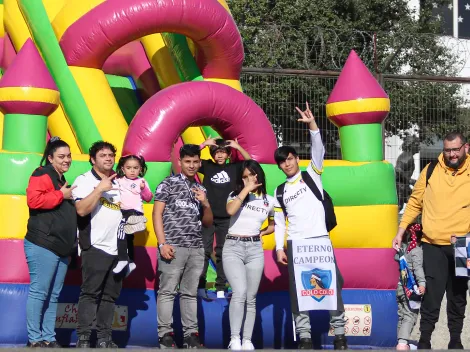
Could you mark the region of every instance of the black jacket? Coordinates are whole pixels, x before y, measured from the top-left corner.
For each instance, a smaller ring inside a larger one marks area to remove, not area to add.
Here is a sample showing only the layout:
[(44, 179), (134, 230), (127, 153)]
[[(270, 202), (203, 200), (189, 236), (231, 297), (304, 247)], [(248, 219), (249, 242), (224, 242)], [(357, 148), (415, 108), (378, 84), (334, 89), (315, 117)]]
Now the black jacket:
[(63, 193), (59, 190), (66, 182), (65, 177), (60, 178), (59, 175), (51, 165), (37, 168), (30, 178), (28, 186), (26, 190), (27, 202), (29, 209), (29, 217), (25, 239), (39, 246), (47, 249), (59, 256), (64, 257), (70, 255), (74, 247), (77, 236), (77, 216), (73, 200), (63, 200)]

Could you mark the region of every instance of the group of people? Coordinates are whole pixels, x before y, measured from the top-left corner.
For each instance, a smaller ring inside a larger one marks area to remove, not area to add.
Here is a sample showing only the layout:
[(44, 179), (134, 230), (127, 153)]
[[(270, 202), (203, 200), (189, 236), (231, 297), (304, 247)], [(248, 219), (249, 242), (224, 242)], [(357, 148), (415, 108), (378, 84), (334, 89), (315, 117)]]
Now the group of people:
[[(403, 255), (416, 282), (416, 292), (407, 289), (400, 279), (396, 292), (399, 316), (397, 333), (398, 339), (397, 350), (410, 350), (411, 334), (420, 313), (420, 336), (417, 349), (431, 349), (431, 336), (439, 319), (440, 308), (445, 292), (447, 301), (447, 316), (450, 338), (448, 349), (463, 349), (461, 338), (467, 301), (468, 277), (456, 276), (456, 265), (453, 239), (460, 236), (466, 236), (470, 231), (470, 168), (469, 145), (461, 132), (451, 132), (443, 140), (443, 151), (436, 160), (428, 164), (421, 172), (407, 203), (397, 234), (393, 241), (392, 246)], [(420, 215), (422, 226), (412, 222)], [(412, 297), (413, 293), (420, 296), (419, 301)]]
[[(63, 286), (70, 256), (78, 244), (81, 258), (82, 282), (78, 306), (77, 348), (91, 347), (92, 324), (96, 322), (97, 348), (117, 347), (111, 336), (115, 302), (120, 294), (123, 279), (135, 269), (133, 243), (134, 234), (146, 228), (142, 203), (154, 200), (152, 219), (158, 242), (158, 267), (159, 283), (157, 303), (159, 344), (162, 349), (176, 347), (172, 328), (174, 299), (179, 292), (185, 348), (203, 348), (198, 332), (197, 295), (207, 297), (205, 277), (215, 240), (217, 276), (217, 297), (226, 297), (226, 280), (232, 288), (229, 312), (231, 332), (230, 350), (254, 350), (251, 340), (256, 314), (256, 297), (264, 266), (262, 236), (275, 232), (277, 257), (280, 264), (286, 265), (289, 259), (284, 252), (285, 230), (285, 215), (292, 214), (287, 232), (288, 238), (315, 238), (328, 235), (322, 202), (310, 192), (303, 193), (286, 206), (266, 192), (266, 177), (262, 168), (236, 141), (208, 138), (201, 146), (184, 144), (179, 151), (181, 173), (165, 178), (152, 194), (144, 177), (147, 168), (143, 157), (136, 155), (123, 155), (114, 171), (116, 148), (108, 142), (98, 141), (89, 148), (91, 170), (77, 177), (71, 187), (64, 176), (73, 162), (69, 145), (56, 136), (48, 141), (40, 166), (32, 173), (26, 192), (30, 215), (24, 245), (31, 281), (27, 305), (28, 347), (60, 347), (55, 338), (55, 322), (58, 298)], [(307, 104), (305, 112), (299, 109), (300, 121), (309, 125), (312, 142), (312, 160), (307, 172), (320, 190), (324, 149), (316, 122)], [(296, 149), (284, 146), (275, 151), (275, 159), (279, 167), (286, 175), (285, 194), (296, 193), (303, 185)], [(335, 349), (346, 349), (344, 309), (341, 298), (342, 279), (338, 279), (339, 310), (331, 313), (331, 323), (335, 329)], [(300, 339), (298, 348), (312, 349), (308, 311), (296, 315), (295, 321)], [(237, 150), (245, 160), (241, 162), (228, 162), (233, 150)], [(201, 150), (208, 146), (213, 160), (200, 160)], [(198, 171), (205, 176), (202, 185), (195, 180)]]
[[(256, 298), (264, 266), (262, 236), (275, 232), (277, 262), (285, 266), (291, 259), (284, 249), (286, 231), (288, 239), (308, 239), (313, 244), (320, 238), (328, 237), (330, 227), (321, 177), (325, 151), (315, 119), (307, 104), (306, 111), (299, 110), (299, 121), (308, 125), (311, 139), (311, 160), (306, 172), (301, 172), (296, 149), (283, 145), (275, 151), (274, 160), (286, 176), (286, 182), (278, 186), (273, 197), (266, 192), (266, 176), (262, 168), (237, 142), (210, 138), (200, 145), (183, 145), (179, 152), (180, 173), (165, 178), (152, 193), (145, 178), (146, 166), (143, 156), (123, 155), (114, 171), (116, 148), (108, 142), (100, 141), (93, 144), (89, 151), (91, 170), (77, 177), (72, 186), (68, 185), (65, 176), (73, 160), (67, 142), (55, 137), (48, 142), (39, 168), (33, 172), (26, 191), (30, 215), (24, 245), (31, 281), (27, 305), (28, 345), (32, 347), (60, 347), (55, 338), (55, 322), (58, 298), (63, 286), (70, 255), (76, 246), (77, 232), (82, 268), (82, 283), (78, 306), (77, 347), (90, 347), (92, 326), (96, 323), (97, 347), (117, 347), (111, 337), (115, 303), (121, 292), (122, 280), (136, 268), (134, 261), (133, 235), (144, 229), (146, 221), (141, 204), (154, 199), (152, 218), (158, 242), (158, 266), (159, 284), (157, 300), (158, 337), (161, 348), (176, 348), (173, 330), (173, 303), (179, 292), (185, 348), (202, 348), (203, 344), (198, 334), (197, 297), (207, 295), (205, 278), (208, 264), (216, 239), (217, 297), (226, 297), (226, 280), (232, 288), (229, 311), (231, 339), (228, 347), (233, 350), (254, 350), (251, 340), (256, 314)], [(451, 133), (444, 139), (444, 149), (437, 162), (426, 166), (417, 181), (392, 246), (403, 252), (416, 276), (418, 291), (422, 298), (419, 348), (430, 348), (431, 335), (438, 319), (441, 301), (446, 291), (450, 339), (449, 348), (463, 348), (460, 340), (466, 303), (467, 279), (455, 276), (455, 262), (450, 236), (463, 236), (469, 232), (470, 203), (467, 196), (470, 191), (470, 165), (466, 140), (461, 133)], [(411, 331), (417, 320), (417, 310), (412, 308), (405, 287), (399, 283), (397, 290), (397, 300), (399, 308), (398, 349), (408, 349)], [(337, 310), (330, 312), (330, 323), (334, 330), (334, 349), (347, 349), (344, 306), (342, 299), (343, 277), (336, 266)], [(312, 349), (311, 329), (308, 311), (294, 314), (299, 349)], [(246, 159), (241, 162), (228, 162), (232, 150), (236, 150)], [(201, 160), (201, 150), (208, 146), (213, 160)], [(413, 221), (422, 212), (422, 230), (416, 231)], [(197, 182), (197, 172), (204, 174), (203, 185)], [(290, 222), (286, 230), (286, 216)]]

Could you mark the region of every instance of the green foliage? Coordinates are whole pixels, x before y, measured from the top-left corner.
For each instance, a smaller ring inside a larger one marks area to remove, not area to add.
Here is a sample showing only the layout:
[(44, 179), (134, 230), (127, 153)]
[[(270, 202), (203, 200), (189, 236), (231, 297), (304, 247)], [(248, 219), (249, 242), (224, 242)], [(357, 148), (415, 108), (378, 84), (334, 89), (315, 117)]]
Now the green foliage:
[[(246, 68), (262, 68), (331, 71), (340, 71), (350, 51), (354, 49), (372, 73), (388, 75), (392, 74), (437, 75), (455, 76), (461, 64), (445, 42), (436, 35), (440, 25), (432, 16), (432, 3), (445, 4), (446, 0), (422, 1), (420, 13), (415, 14), (407, 6), (408, 0), (228, 0), (230, 8), (244, 41)], [(251, 72), (243, 75), (242, 81), (245, 92), (263, 108), (270, 119), (281, 143), (308, 142), (308, 136), (299, 130), (292, 120), (295, 116), (294, 107), (309, 99), (314, 108), (324, 133), (328, 154), (336, 153), (337, 129), (325, 119), (324, 105), (335, 83), (336, 78), (319, 75), (260, 74)], [(420, 128), (420, 135), (425, 139), (431, 136), (430, 132), (440, 135), (458, 124), (457, 113), (463, 102), (460, 84), (426, 82), (414, 79), (398, 80), (377, 76), (391, 98), (392, 110), (384, 124), (387, 134), (400, 134), (403, 130), (416, 125)]]

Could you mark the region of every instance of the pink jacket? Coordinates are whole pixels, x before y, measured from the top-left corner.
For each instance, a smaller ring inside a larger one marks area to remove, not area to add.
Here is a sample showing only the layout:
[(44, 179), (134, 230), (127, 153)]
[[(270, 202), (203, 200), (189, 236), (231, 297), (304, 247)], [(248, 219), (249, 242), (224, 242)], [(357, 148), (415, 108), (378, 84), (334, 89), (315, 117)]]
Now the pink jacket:
[[(133, 179), (129, 179), (125, 177), (115, 179), (119, 185), (119, 188), (121, 200), (120, 207), (124, 210), (135, 210), (143, 213), (143, 204), (142, 200), (148, 202), (152, 200), (153, 195), (146, 180), (142, 178)], [(143, 181), (145, 185), (143, 189), (140, 188)]]

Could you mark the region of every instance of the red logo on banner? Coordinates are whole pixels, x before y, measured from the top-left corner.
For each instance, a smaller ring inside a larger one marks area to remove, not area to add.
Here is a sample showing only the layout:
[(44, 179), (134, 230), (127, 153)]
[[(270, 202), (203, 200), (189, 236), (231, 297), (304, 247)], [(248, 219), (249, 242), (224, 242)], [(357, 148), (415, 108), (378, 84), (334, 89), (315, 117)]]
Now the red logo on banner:
[(301, 277), (304, 290), (300, 290), (300, 296), (309, 296), (319, 302), (327, 296), (333, 296), (335, 293), (334, 289), (330, 288), (332, 280), (332, 275), (330, 270), (325, 270), (316, 268), (309, 271), (304, 271), (301, 273)]
[(334, 295), (334, 290), (332, 289), (312, 289), (308, 290), (301, 290), (301, 296), (317, 296), (315, 297), (322, 296), (329, 296)]

